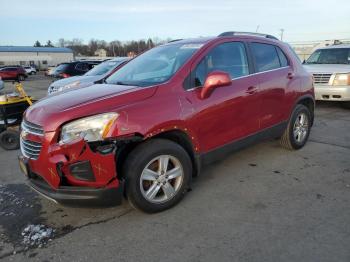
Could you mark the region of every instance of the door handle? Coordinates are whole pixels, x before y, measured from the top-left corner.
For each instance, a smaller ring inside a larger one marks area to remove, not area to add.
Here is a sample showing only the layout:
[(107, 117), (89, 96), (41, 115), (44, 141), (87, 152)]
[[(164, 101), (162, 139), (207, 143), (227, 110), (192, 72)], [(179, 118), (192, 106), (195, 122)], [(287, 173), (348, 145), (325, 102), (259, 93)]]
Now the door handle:
[(257, 87), (253, 86), (252, 86), (248, 87), (248, 89), (246, 91), (247, 94), (253, 94), (257, 92)]
[(287, 75), (288, 80), (289, 79), (293, 79), (294, 75), (294, 73), (293, 72), (289, 72)]

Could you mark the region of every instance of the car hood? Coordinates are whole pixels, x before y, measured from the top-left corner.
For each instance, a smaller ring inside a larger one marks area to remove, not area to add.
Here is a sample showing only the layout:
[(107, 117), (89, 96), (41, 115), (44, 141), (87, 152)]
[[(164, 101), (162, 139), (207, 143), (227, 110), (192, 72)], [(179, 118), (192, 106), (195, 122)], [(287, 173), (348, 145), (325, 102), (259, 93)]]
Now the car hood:
[(68, 85), (78, 81), (81, 83), (77, 86), (79, 87), (80, 84), (92, 83), (96, 81), (101, 80), (104, 76), (105, 75), (89, 76), (82, 75), (84, 76), (75, 76), (58, 80), (53, 82), (50, 86), (55, 87), (60, 87)]
[(349, 73), (350, 71), (350, 65), (346, 64), (305, 64), (303, 65), (306, 70), (311, 73)]
[(102, 84), (94, 85), (87, 88), (73, 89), (66, 92), (61, 92), (40, 100), (27, 109), (25, 116), (26, 120), (35, 124), (42, 126), (46, 132), (54, 131), (62, 124), (69, 121), (91, 115), (107, 112), (114, 112), (118, 109), (126, 105), (134, 103), (138, 101), (144, 100), (152, 96), (155, 92), (157, 88), (155, 87), (144, 88), (133, 86)]

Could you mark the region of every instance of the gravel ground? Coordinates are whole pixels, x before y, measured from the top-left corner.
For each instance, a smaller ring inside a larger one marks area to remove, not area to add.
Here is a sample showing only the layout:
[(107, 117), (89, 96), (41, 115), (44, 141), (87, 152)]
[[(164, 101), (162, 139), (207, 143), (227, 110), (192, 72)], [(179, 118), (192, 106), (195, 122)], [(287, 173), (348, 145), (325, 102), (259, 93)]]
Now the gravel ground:
[[(17, 165), (17, 151), (5, 151), (0, 149), (0, 259), (4, 261), (183, 261), (327, 261), (350, 262), (350, 112), (333, 103), (321, 103), (317, 105), (315, 123), (308, 144), (301, 150), (296, 152), (286, 151), (280, 147), (277, 141), (269, 141), (230, 155), (218, 162), (204, 168), (202, 175), (193, 181), (193, 189), (180, 204), (170, 210), (159, 214), (149, 215), (134, 210), (125, 202), (121, 206), (103, 209), (75, 208), (60, 206), (38, 196), (25, 185), (25, 180)], [(38, 98), (44, 96), (51, 80), (41, 75), (33, 76), (23, 83), (28, 93)], [(11, 88), (11, 84), (7, 83), (7, 90)]]

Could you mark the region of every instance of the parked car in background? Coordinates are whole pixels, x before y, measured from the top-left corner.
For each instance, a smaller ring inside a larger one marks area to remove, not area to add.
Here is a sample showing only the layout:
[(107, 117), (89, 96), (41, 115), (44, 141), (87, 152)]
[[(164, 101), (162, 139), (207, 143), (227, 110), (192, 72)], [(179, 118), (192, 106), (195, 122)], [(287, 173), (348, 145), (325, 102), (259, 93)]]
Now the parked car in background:
[(53, 73), (56, 67), (57, 66), (49, 66), (45, 72), (45, 76), (52, 76)]
[(90, 86), (97, 82), (101, 82), (117, 70), (127, 62), (131, 58), (124, 57), (115, 58), (101, 63), (101, 64), (97, 65), (92, 69), (83, 75), (81, 76), (75, 76), (55, 81), (49, 86), (48, 91), (48, 95), (68, 89), (73, 88), (78, 88)]
[(28, 76), (26, 72), (23, 67), (19, 66), (6, 66), (0, 68), (0, 77), (4, 80), (13, 80), (24, 81)]
[(333, 101), (342, 101), (345, 106), (350, 108), (350, 44), (338, 44), (340, 45), (329, 46), (315, 50), (311, 55), (304, 63), (304, 68), (308, 71), (313, 74), (314, 80), (316, 100)]
[(22, 125), (20, 167), (29, 179), (29, 184), (38, 192), (58, 202), (91, 205), (120, 203), (124, 194), (133, 206), (147, 212), (162, 211), (177, 204), (190, 188), (191, 179), (200, 173), (201, 166), (224, 157), (230, 152), (265, 139), (280, 138), (283, 146), (291, 150), (301, 149), (306, 143), (313, 123), (314, 111), (314, 95), (312, 77), (302, 66), (299, 60), (286, 44), (269, 35), (228, 32), (215, 37), (174, 41), (149, 50), (130, 61), (106, 79), (105, 83), (76, 89), (47, 97), (35, 103), (26, 111)]
[(36, 68), (32, 66), (25, 66), (23, 67), (28, 75), (36, 74), (37, 72)]
[(3, 81), (2, 80), (1, 76), (0, 78), (0, 92), (3, 88), (4, 89), (5, 86)]
[(67, 78), (73, 76), (79, 75), (83, 75), (84, 74), (90, 70), (95, 66), (101, 63), (101, 61), (74, 61), (76, 62), (63, 63), (59, 64), (54, 70), (51, 76), (58, 79)]

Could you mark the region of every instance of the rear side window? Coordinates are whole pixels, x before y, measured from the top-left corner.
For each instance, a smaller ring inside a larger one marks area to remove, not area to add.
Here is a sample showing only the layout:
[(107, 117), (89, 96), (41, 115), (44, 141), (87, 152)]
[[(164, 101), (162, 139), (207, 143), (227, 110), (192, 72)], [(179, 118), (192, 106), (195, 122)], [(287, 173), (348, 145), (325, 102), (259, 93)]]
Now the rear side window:
[(252, 43), (251, 46), (252, 52), (255, 62), (257, 72), (261, 72), (276, 69), (280, 67), (280, 63), (278, 55), (275, 46), (273, 45), (258, 43)]
[(76, 70), (83, 71), (88, 71), (89, 69), (87, 64), (83, 63), (78, 63), (75, 67)]
[(230, 42), (221, 44), (213, 48), (201, 61), (197, 66), (194, 72), (194, 86), (196, 87), (203, 86), (206, 78), (209, 73), (213, 71), (223, 71), (229, 73), (232, 79), (244, 76), (249, 74), (248, 64), (244, 44), (240, 42)]

